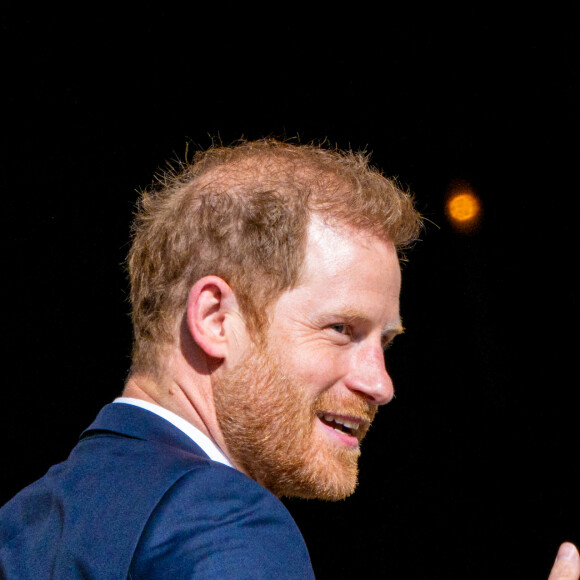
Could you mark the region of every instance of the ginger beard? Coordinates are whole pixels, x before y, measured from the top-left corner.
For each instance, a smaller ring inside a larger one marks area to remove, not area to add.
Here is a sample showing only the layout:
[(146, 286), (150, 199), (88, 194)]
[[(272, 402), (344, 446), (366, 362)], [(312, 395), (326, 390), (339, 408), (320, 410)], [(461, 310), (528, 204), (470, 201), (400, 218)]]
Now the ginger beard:
[(359, 395), (339, 396), (330, 388), (315, 395), (310, 393), (307, 385), (294, 378), (298, 374), (288, 372), (280, 361), (282, 357), (272, 355), (267, 346), (259, 348), (254, 345), (253, 351), (244, 362), (225, 376), (215, 377), (214, 394), (217, 418), (230, 456), (249, 476), (278, 496), (326, 499), (333, 501), (343, 499), (353, 493), (357, 484), (359, 447), (348, 447), (331, 440), (319, 423), (318, 414), (322, 412), (362, 418), (367, 422), (359, 427), (357, 437), (360, 444), (378, 408)]

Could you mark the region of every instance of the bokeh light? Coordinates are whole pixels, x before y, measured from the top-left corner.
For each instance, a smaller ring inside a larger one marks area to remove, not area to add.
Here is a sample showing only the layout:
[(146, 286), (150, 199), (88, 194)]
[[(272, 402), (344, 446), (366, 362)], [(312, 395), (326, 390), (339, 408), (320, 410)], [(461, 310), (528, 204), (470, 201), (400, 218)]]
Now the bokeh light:
[(454, 184), (449, 188), (446, 204), (446, 214), (449, 221), (453, 227), (457, 230), (465, 232), (471, 232), (478, 228), (481, 219), (482, 209), (482, 203), (469, 184), (463, 182), (460, 184)]

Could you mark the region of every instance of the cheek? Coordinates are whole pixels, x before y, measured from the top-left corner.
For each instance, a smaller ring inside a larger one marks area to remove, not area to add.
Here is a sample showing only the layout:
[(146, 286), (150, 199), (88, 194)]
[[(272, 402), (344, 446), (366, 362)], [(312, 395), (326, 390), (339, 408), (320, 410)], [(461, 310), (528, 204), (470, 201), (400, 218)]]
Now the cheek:
[(297, 356), (292, 356), (292, 364), (293, 374), (308, 388), (314, 391), (319, 392), (331, 387), (342, 379), (348, 373), (349, 363), (349, 358), (344, 354), (334, 350), (326, 349), (321, 351), (313, 350), (308, 352), (304, 352)]

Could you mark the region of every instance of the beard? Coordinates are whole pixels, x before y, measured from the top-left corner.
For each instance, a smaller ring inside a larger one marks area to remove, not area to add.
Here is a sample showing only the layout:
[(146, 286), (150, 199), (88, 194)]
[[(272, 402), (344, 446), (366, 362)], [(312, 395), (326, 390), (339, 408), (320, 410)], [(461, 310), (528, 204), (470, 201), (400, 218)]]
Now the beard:
[(313, 397), (307, 385), (298, 382), (280, 361), (281, 356), (273, 356), (266, 346), (255, 347), (245, 361), (226, 375), (214, 377), (214, 395), (217, 418), (230, 456), (246, 474), (278, 496), (326, 499), (333, 501), (343, 499), (353, 493), (357, 485), (360, 448), (336, 444), (318, 425), (317, 414), (323, 411), (340, 415), (361, 417), (367, 421), (358, 431), (359, 445), (378, 409), (359, 394), (351, 393), (347, 396), (339, 396), (330, 388)]

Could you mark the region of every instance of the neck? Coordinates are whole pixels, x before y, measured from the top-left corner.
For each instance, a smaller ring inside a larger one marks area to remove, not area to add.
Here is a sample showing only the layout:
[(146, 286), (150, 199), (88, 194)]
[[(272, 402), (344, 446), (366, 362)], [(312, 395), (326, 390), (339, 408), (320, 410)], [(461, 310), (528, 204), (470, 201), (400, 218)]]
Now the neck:
[(148, 375), (136, 373), (131, 375), (125, 385), (122, 396), (142, 400), (165, 408), (179, 416), (194, 426), (215, 443), (238, 470), (241, 469), (232, 458), (226, 445), (217, 419), (213, 397), (211, 374), (198, 374), (184, 361), (172, 364), (170, 369), (163, 373), (163, 380)]

